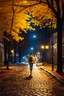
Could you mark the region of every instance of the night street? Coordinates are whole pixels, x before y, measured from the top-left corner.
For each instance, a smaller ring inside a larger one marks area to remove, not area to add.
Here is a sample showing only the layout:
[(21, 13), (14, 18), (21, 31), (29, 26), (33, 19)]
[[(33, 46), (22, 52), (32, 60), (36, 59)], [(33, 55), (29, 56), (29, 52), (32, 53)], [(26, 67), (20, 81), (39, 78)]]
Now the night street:
[(0, 0), (0, 96), (64, 96), (64, 0)]
[(34, 63), (33, 73), (32, 76), (34, 77), (30, 78), (32, 77), (29, 77), (30, 72), (29, 74), (30, 70), (29, 72), (29, 66), (22, 65), (18, 66), (10, 66), (10, 69), (9, 70), (3, 69), (5, 68), (1, 69), (0, 70), (0, 96), (64, 96), (64, 86), (63, 86), (54, 78), (49, 74), (42, 70), (41, 70), (40, 66), (36, 66)]

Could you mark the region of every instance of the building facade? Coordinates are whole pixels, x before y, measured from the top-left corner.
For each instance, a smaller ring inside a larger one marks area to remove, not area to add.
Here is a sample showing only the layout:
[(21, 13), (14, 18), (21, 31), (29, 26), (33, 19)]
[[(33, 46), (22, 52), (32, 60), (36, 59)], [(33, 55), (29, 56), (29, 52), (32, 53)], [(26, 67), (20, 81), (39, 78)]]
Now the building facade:
[[(53, 39), (52, 38), (50, 39), (50, 51), (49, 52), (50, 52), (50, 61), (53, 55), (54, 64), (57, 64), (57, 32), (53, 33)], [(62, 61), (64, 65), (64, 32), (62, 32)], [(53, 48), (53, 51), (52, 51), (52, 48)], [(52, 45), (52, 43), (54, 44)], [(53, 53), (52, 52), (53, 52)], [(52, 62), (52, 61), (51, 61)]]
[(0, 38), (0, 66), (4, 65), (4, 44), (2, 40)]

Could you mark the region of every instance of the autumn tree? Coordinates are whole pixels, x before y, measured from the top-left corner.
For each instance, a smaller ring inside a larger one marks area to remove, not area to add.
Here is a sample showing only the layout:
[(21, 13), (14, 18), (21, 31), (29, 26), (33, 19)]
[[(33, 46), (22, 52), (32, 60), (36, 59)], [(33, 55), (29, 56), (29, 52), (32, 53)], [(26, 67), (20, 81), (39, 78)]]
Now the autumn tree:
[(62, 20), (63, 22), (62, 17), (62, 10), (63, 12), (62, 7), (63, 3), (62, 5), (63, 1), (62, 3), (63, 0), (47, 0), (47, 3), (49, 7), (52, 11), (54, 14), (57, 21), (57, 30), (58, 34), (57, 39), (57, 72), (63, 72), (62, 67)]
[[(48, 19), (51, 19), (53, 21), (51, 22), (56, 22), (56, 25), (54, 23), (54, 28), (56, 26), (58, 35), (57, 36), (57, 72), (62, 73), (60, 72), (64, 72), (63, 71), (62, 67), (63, 69), (62, 64), (62, 28), (63, 20), (64, 16), (63, 18), (64, 10), (64, 1), (62, 0), (36, 0), (38, 1), (34, 0), (37, 2), (34, 4), (30, 6), (32, 7), (28, 6), (31, 8), (28, 8), (29, 12), (31, 13), (33, 18), (35, 18), (31, 21), (34, 22), (35, 25), (40, 25), (42, 27), (43, 22)], [(31, 1), (33, 0), (29, 0)], [(45, 14), (46, 13), (48, 14)]]
[[(30, 7), (29, 11), (30, 10), (32, 15), (34, 19), (33, 21), (35, 25), (38, 25), (42, 26), (42, 24), (45, 20), (49, 18), (52, 19), (52, 23), (54, 18), (55, 19), (57, 30), (58, 35), (57, 36), (57, 72), (63, 72), (62, 65), (62, 31), (63, 17), (64, 7), (61, 6), (64, 6), (63, 1), (64, 0), (37, 0), (40, 2), (38, 3), (34, 6), (32, 6), (32, 10)], [(45, 14), (45, 13), (47, 9), (47, 14)], [(43, 18), (44, 15), (44, 20)]]
[[(13, 4), (14, 4), (14, 0), (11, 1), (13, 2), (9, 1), (0, 1), (0, 5), (3, 5), (1, 6), (0, 7), (0, 21), (1, 19), (0, 26), (1, 31), (0, 34), (0, 38), (4, 38), (4, 45), (5, 59), (5, 63), (7, 63), (7, 68), (8, 70), (9, 64), (10, 55), (11, 49), (11, 44), (15, 39), (18, 43), (20, 39), (21, 42), (24, 38), (25, 37), (20, 37), (22, 36), (18, 34), (22, 33), (18, 30), (20, 29), (18, 28), (15, 29), (14, 25), (15, 21), (14, 23), (15, 14), (15, 10)], [(8, 54), (8, 58), (6, 61), (7, 53)], [(19, 27), (21, 28), (20, 25)], [(22, 32), (24, 32), (23, 30)], [(6, 50), (7, 50), (7, 51), (6, 52)], [(8, 61), (9, 62), (7, 62), (7, 61)]]
[[(63, 71), (62, 68), (62, 18), (63, 18), (62, 16), (64, 11), (61, 9), (64, 9), (64, 7), (62, 7), (63, 3), (63, 0), (11, 0), (13, 1), (9, 0), (10, 1), (4, 0), (6, 1), (2, 0), (0, 3), (0, 4), (4, 5), (0, 8), (1, 12), (0, 10), (1, 17), (0, 18), (1, 18), (0, 27), (3, 29), (8, 30), (10, 30), (6, 32), (10, 32), (11, 36), (12, 34), (14, 38), (17, 37), (17, 33), (20, 31), (18, 31), (20, 27), (25, 33), (28, 29), (35, 30), (34, 27), (33, 29), (31, 25), (30, 27), (30, 23), (33, 22), (33, 24), (41, 27), (42, 28), (43, 24), (42, 26), (43, 22), (44, 22), (48, 19), (51, 19), (52, 23), (53, 21), (53, 26), (51, 27), (57, 27), (57, 31), (58, 35), (57, 40), (58, 44), (57, 42), (57, 62), (58, 60), (57, 65), (57, 72), (61, 72)], [(31, 22), (27, 22), (28, 19)], [(30, 20), (30, 16), (32, 17)], [(6, 12), (6, 16), (5, 14)], [(5, 19), (7, 20), (4, 20)]]
[[(0, 37), (6, 39), (3, 41), (7, 41), (4, 43), (9, 42), (6, 44), (10, 44), (8, 47), (9, 47), (8, 50), (9, 50), (8, 53), (8, 61), (9, 61), (11, 48), (11, 43), (15, 40), (18, 42), (23, 40), (25, 38), (20, 36), (23, 36), (19, 34), (22, 34), (22, 32), (25, 32), (25, 34), (28, 29), (33, 30), (35, 29), (33, 28), (30, 26), (29, 27), (30, 23), (28, 22), (27, 24), (27, 20), (29, 20), (29, 15), (26, 14), (24, 10), (26, 7), (27, 6), (20, 6), (18, 1), (20, 0), (16, 1), (18, 0), (11, 0), (13, 1), (9, 0), (10, 1), (4, 0), (6, 1), (2, 0), (4, 1), (0, 1), (0, 5), (3, 5), (1, 6), (0, 7), (0, 20), (1, 20), (0, 24), (0, 28), (2, 31), (0, 33)], [(8, 70), (8, 65), (10, 64), (7, 64), (7, 68)], [(18, 30), (21, 29), (21, 32)], [(19, 6), (16, 5), (17, 3), (18, 5)], [(20, 11), (21, 9), (21, 13)], [(5, 34), (6, 32), (6, 36)], [(6, 45), (5, 43), (4, 45)]]

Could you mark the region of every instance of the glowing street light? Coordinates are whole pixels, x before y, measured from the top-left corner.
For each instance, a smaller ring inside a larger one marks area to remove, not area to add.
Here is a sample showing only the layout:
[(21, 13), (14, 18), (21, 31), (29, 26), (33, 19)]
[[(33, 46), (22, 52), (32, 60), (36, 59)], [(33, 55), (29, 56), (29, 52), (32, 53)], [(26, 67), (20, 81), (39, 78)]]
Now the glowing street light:
[(14, 50), (13, 49), (11, 50), (12, 56), (12, 64), (14, 61)]
[(46, 46), (42, 45), (41, 48), (44, 49), (49, 49), (49, 45), (44, 45)]
[(41, 48), (44, 49), (44, 45), (42, 45)]
[[(44, 55), (44, 59), (45, 61), (45, 50), (48, 50), (49, 49), (49, 45), (43, 45), (42, 44), (41, 49), (43, 49)], [(43, 56), (42, 59), (43, 60)], [(44, 66), (44, 63), (43, 64)], [(43, 62), (43, 61), (42, 61), (42, 62)]]
[(33, 38), (36, 38), (36, 35), (33, 35)]
[(32, 48), (31, 46), (31, 50), (34, 50), (33, 46)]
[(12, 48), (11, 53), (14, 54), (14, 50)]
[(47, 45), (46, 44), (45, 49), (49, 49), (49, 46)]

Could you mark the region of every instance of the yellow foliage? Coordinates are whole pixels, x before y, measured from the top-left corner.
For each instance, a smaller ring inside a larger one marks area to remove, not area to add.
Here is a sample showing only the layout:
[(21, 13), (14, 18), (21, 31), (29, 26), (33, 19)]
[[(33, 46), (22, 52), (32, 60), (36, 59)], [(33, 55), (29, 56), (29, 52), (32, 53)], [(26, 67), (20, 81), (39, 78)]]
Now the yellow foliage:
[[(52, 20), (52, 24), (54, 24), (51, 26), (55, 28), (56, 26), (56, 20), (55, 15), (48, 6), (48, 4), (41, 3), (40, 5), (39, 0), (2, 0), (1, 2), (0, 0), (0, 26), (3, 30), (3, 31), (5, 30), (15, 38), (13, 39), (17, 39), (15, 40), (19, 41), (19, 39), (23, 40), (23, 37), (19, 38), (19, 32), (20, 34), (19, 29), (20, 27), (25, 33), (28, 29), (33, 30), (35, 30), (35, 27), (34, 29), (31, 25), (30, 27), (31, 22), (35, 23), (33, 24), (39, 26), (42, 28), (43, 27), (42, 23), (44, 23), (47, 19), (51, 19)], [(60, 11), (61, 19), (62, 17), (62, 0), (59, 0)], [(56, 2), (57, 1), (53, 0), (53, 6), (55, 11), (57, 11), (57, 7)], [(12, 29), (11, 27), (12, 18), (13, 16), (13, 20)], [(47, 3), (47, 0), (41, 0), (46, 3)], [(14, 8), (14, 12), (13, 14), (12, 7)], [(28, 14), (28, 11), (31, 15), (32, 13), (32, 16)], [(12, 5), (12, 1), (13, 1), (15, 2), (13, 2), (14, 4)], [(50, 5), (51, 3), (50, 1), (52, 0), (49, 0)], [(32, 19), (29, 18), (33, 17), (32, 18)], [(11, 28), (11, 32), (10, 30)]]
[[(56, 18), (54, 18), (54, 13), (52, 13), (52, 12), (47, 5), (39, 4), (35, 6), (34, 6), (29, 9), (26, 10), (29, 12), (31, 12), (32, 16), (32, 18), (31, 22), (35, 23), (34, 24), (34, 25), (39, 26), (42, 28), (44, 26), (42, 25), (46, 20), (51, 19), (52, 21), (53, 26), (55, 29), (56, 25)], [(33, 12), (33, 10), (34, 10), (34, 11)]]
[[(21, 28), (25, 33), (28, 29), (32, 30), (35, 30), (35, 28), (33, 28), (30, 26), (30, 22), (27, 22), (28, 19), (29, 21), (30, 16), (29, 15), (24, 12), (26, 11), (21, 11), (20, 13), (16, 13), (20, 10), (24, 8), (22, 7), (20, 7), (14, 6), (14, 12), (13, 14), (12, 7), (12, 1), (11, 0), (7, 1), (6, 0), (1, 2), (0, 1), (0, 5), (3, 5), (1, 6), (0, 7), (0, 27), (4, 30), (2, 31), (6, 31), (14, 37), (14, 40), (15, 38), (18, 42), (19, 39), (21, 40), (25, 39), (22, 37), (20, 38), (19, 35), (20, 31), (19, 33), (19, 28)], [(24, 2), (26, 5), (26, 2), (25, 1), (21, 2), (19, 1), (21, 0), (13, 0), (14, 2), (14, 4), (19, 4), (17, 5), (23, 4), (24, 6)], [(13, 19), (13, 24), (11, 29), (12, 17)], [(14, 30), (14, 34), (13, 32)]]
[(18, 43), (20, 39), (21, 41), (25, 38), (18, 36), (18, 34), (17, 33), (12, 31), (11, 35), (13, 36), (13, 40), (14, 38)]
[(29, 20), (30, 16), (24, 13), (24, 12), (20, 12), (22, 13), (16, 14), (16, 16), (14, 20), (13, 28), (16, 28), (14, 29), (19, 30), (20, 27), (25, 33), (27, 31), (25, 30), (31, 29), (29, 30), (34, 30), (34, 27), (33, 29), (31, 25), (30, 27), (30, 22), (26, 21)]

